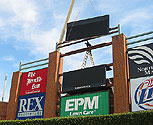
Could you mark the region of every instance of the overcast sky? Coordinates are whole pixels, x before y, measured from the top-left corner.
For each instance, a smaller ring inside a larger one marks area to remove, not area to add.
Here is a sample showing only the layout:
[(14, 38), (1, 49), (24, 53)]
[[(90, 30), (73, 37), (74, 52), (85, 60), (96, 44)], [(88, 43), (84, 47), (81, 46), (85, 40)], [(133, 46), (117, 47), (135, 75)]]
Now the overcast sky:
[[(5, 74), (8, 73), (8, 79), (6, 87), (5, 97), (5, 101), (8, 101), (9, 97), (9, 93), (11, 85), (11, 80), (13, 72), (17, 71), (19, 66), (19, 62), (22, 60), (23, 63), (48, 57), (49, 52), (55, 51), (55, 46), (59, 39), (61, 31), (62, 30), (71, 0), (0, 0), (0, 58), (0, 101), (1, 99), (4, 83)], [(92, 0), (93, 6), (91, 5), (90, 0), (86, 0), (86, 4), (82, 7), (84, 0), (76, 0), (71, 17), (70, 21), (75, 21), (78, 14), (77, 20), (95, 17), (110, 14), (110, 27), (116, 27), (120, 22), (122, 32), (128, 37), (153, 30), (153, 0)], [(111, 47), (107, 47), (103, 49), (98, 49), (93, 51), (93, 55), (96, 65), (101, 64), (112, 63), (112, 52)], [(67, 71), (77, 69), (81, 67), (85, 53), (84, 53), (64, 58), (64, 71)], [(107, 36), (96, 40), (92, 40), (89, 42), (93, 45), (104, 42), (111, 42), (111, 36)], [(67, 51), (74, 50), (78, 48), (85, 47), (84, 43), (78, 45), (65, 48), (60, 51), (63, 53)], [(90, 61), (89, 61), (87, 66), (91, 66)]]

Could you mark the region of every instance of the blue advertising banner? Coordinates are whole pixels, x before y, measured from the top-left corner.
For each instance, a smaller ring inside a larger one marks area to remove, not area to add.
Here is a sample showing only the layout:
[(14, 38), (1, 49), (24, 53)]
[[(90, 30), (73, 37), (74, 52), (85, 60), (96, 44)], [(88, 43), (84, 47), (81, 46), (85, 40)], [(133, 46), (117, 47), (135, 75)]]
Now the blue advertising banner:
[(40, 94), (36, 94), (21, 96), (19, 97), (19, 101), (17, 113), (16, 119), (23, 120), (28, 119), (43, 118), (44, 109), (45, 97), (45, 93), (38, 93)]

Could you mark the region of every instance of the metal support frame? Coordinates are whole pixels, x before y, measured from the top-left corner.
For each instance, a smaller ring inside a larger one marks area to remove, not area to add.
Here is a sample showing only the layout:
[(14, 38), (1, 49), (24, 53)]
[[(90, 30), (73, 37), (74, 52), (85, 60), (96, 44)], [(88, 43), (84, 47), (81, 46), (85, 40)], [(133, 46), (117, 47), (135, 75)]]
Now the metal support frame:
[(129, 37), (126, 38), (126, 40), (127, 40), (139, 37), (151, 34), (153, 34), (153, 31), (149, 31), (151, 32), (148, 32), (141, 34)]
[[(83, 43), (82, 42), (86, 41), (97, 38), (102, 37), (100, 36), (95, 36), (93, 37), (92, 37), (81, 40), (71, 43), (61, 46), (57, 47), (60, 48), (61, 48), (72, 45), (79, 43)], [(71, 42), (69, 41), (65, 42), (67, 41), (63, 42), (63, 44), (66, 43)], [(61, 44), (62, 44), (62, 43), (61, 42)], [(60, 45), (60, 44), (59, 43), (59, 45)]]
[[(79, 43), (81, 43), (85, 41), (97, 38), (104, 36), (102, 35), (98, 36), (89, 37), (84, 39), (78, 40), (80, 41), (75, 41), (75, 43), (72, 39), (72, 41), (65, 41), (58, 43), (56, 43), (56, 50), (60, 49), (58, 48), (63, 48), (67, 46), (73, 45)], [(119, 23), (117, 27), (109, 28), (109, 32), (110, 30), (109, 35), (112, 34), (117, 33), (121, 34), (121, 27)]]
[(46, 65), (49, 63), (47, 62), (48, 63), (43, 63), (31, 66), (22, 68), (24, 66), (30, 65), (36, 63), (43, 62), (44, 61), (48, 61), (50, 59), (48, 58), (44, 58), (46, 59), (42, 59), (30, 62), (22, 64), (22, 61), (20, 61), (19, 67), (19, 71), (32, 68)]
[(128, 43), (125, 45), (129, 45), (142, 42), (145, 41), (147, 41), (153, 39), (153, 37), (148, 37), (150, 38), (143, 39), (136, 41), (130, 42), (132, 43)]
[(75, 54), (79, 53), (90, 50), (99, 48), (111, 45), (112, 43), (113, 42), (109, 42), (107, 43), (103, 43), (99, 44), (89, 47), (76, 50), (68, 52), (64, 54), (61, 54), (61, 57), (63, 57)]
[[(137, 38), (148, 35), (153, 34), (153, 31), (149, 31), (151, 32), (148, 32), (141, 34), (129, 37), (126, 38), (126, 40), (128, 40), (132, 39)], [(142, 42), (145, 41), (147, 41), (153, 39), (153, 37), (148, 37), (150, 38), (141, 39), (136, 41), (132, 41), (132, 42), (125, 44), (128, 45), (129, 45)]]
[(22, 60), (21, 62), (20, 60), (19, 67), (19, 71), (21, 71)]
[(122, 25), (118, 24), (118, 33), (121, 34), (121, 26)]

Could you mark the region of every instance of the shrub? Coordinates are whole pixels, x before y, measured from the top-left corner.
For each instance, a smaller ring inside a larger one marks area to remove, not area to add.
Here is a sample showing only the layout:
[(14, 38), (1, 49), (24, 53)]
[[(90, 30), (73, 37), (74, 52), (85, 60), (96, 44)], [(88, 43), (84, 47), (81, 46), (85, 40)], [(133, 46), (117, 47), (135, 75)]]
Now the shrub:
[(79, 125), (77, 124), (82, 125), (132, 125), (130, 124), (137, 125), (153, 125), (153, 110), (149, 110), (147, 111), (133, 112), (118, 114), (105, 115), (93, 116), (87, 116), (69, 117), (58, 117), (46, 119), (38, 119), (28, 120), (30, 119), (24, 120), (6, 120), (0, 121), (0, 124), (5, 125), (16, 125), (20, 124), (27, 125)]

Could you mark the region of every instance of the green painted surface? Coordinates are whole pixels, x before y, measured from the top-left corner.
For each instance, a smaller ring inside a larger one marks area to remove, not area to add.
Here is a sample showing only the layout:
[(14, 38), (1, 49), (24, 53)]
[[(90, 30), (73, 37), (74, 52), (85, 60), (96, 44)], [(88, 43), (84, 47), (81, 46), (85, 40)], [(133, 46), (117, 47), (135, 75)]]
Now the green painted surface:
[(72, 96), (66, 97), (62, 97), (61, 100), (61, 104), (60, 115), (61, 117), (72, 116), (78, 116), (95, 115), (102, 115), (109, 114), (109, 92), (107, 91), (103, 92), (99, 92), (87, 94)]

